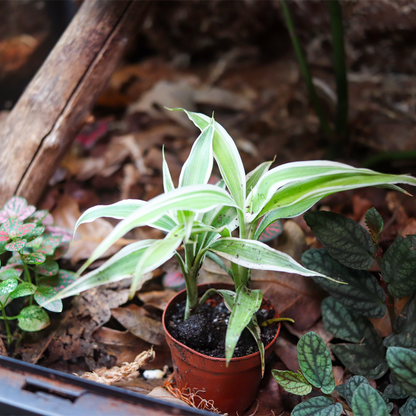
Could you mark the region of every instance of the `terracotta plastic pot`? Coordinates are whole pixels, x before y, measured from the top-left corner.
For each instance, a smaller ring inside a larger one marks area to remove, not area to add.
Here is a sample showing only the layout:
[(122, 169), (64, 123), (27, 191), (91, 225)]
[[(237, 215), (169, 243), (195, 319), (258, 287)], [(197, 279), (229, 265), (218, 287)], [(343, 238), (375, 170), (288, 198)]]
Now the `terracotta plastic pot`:
[[(185, 289), (172, 298), (165, 309), (162, 320), (168, 344), (170, 348), (174, 367), (176, 384), (180, 389), (188, 387), (199, 391), (198, 395), (204, 399), (213, 401), (214, 406), (224, 413), (234, 414), (237, 412), (241, 413), (249, 407), (255, 399), (261, 379), (261, 362), (259, 352), (242, 357), (232, 358), (227, 368), (225, 358), (216, 358), (204, 355), (190, 348), (173, 338), (168, 331), (165, 322), (167, 312), (176, 304), (186, 299), (186, 291)], [(231, 289), (231, 285), (219, 283), (199, 285), (198, 288), (204, 292), (209, 288), (224, 289)], [(270, 356), (280, 330), (280, 323), (274, 339), (265, 347), (265, 357)], [(274, 308), (267, 299), (263, 299), (262, 308), (269, 309)], [(278, 317), (277, 311), (274, 317)]]

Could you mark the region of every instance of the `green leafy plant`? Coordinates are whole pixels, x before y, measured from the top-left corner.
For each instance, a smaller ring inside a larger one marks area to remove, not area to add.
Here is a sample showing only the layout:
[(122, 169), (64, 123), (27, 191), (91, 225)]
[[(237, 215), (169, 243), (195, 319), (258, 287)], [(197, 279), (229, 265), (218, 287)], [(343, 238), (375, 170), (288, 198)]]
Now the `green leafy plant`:
[[(373, 207), (365, 215), (367, 229), (350, 219), (332, 212), (318, 211), (305, 213), (304, 218), (323, 248), (310, 250), (303, 254), (302, 261), (304, 266), (334, 279), (323, 279), (319, 276), (312, 277), (331, 295), (322, 302), (322, 315), (325, 328), (336, 338), (345, 342), (332, 345), (332, 351), (348, 370), (361, 377), (379, 379), (390, 370), (390, 383), (383, 392), (384, 396), (391, 399), (404, 399), (409, 396), (416, 397), (416, 352), (412, 349), (416, 348), (416, 253), (415, 249), (416, 236), (398, 237), (384, 253), (379, 243), (384, 224), (380, 215)], [(392, 332), (383, 339), (368, 318), (381, 318), (389, 314)], [(408, 298), (402, 311), (398, 315), (394, 306), (400, 298)], [(380, 265), (380, 274), (368, 272), (375, 261)], [(354, 414), (383, 415), (388, 413), (359, 413), (355, 410)], [(406, 406), (410, 408), (415, 405), (411, 399)]]
[[(86, 211), (78, 220), (77, 225), (105, 216), (122, 220), (99, 246), (80, 270), (79, 275), (114, 243), (133, 228), (145, 225), (160, 229), (167, 234), (163, 240), (144, 240), (127, 246), (100, 267), (87, 273), (57, 295), (53, 300), (73, 295), (88, 288), (132, 276), (131, 296), (135, 292), (144, 273), (154, 270), (174, 255), (182, 268), (187, 290), (187, 301), (185, 320), (212, 291), (198, 300), (197, 283), (198, 272), (205, 258), (210, 257), (233, 277), (236, 292), (219, 290), (231, 312), (226, 338), (226, 360), (230, 360), (242, 330), (247, 327), (256, 339), (261, 355), (264, 350), (259, 338), (260, 331), (254, 316), (262, 301), (262, 291), (249, 289), (250, 269), (259, 269), (295, 273), (306, 276), (319, 276), (325, 280), (326, 275), (307, 269), (286, 254), (273, 249), (258, 240), (269, 225), (281, 218), (289, 218), (302, 214), (322, 198), (335, 192), (367, 186), (385, 186), (400, 190), (395, 184), (400, 183), (416, 185), (416, 179), (409, 176), (386, 175), (365, 169), (357, 169), (347, 165), (328, 161), (317, 161), (289, 163), (269, 170), (272, 162), (264, 162), (246, 176), (241, 158), (234, 142), (224, 128), (212, 118), (202, 114), (185, 111), (189, 118), (201, 131), (180, 173), (179, 186), (175, 188), (165, 159), (163, 159), (163, 173), (164, 193), (147, 202), (138, 200), (125, 200), (109, 206), (97, 206)], [(215, 159), (223, 179), (216, 185), (207, 184)], [(231, 269), (226, 267), (219, 256), (232, 261)], [(177, 250), (183, 244), (184, 256), (180, 256)], [(232, 232), (238, 228), (238, 237), (232, 237)]]
[[(323, 396), (313, 397), (298, 404), (292, 411), (291, 416), (340, 416), (344, 409), (349, 410), (355, 416), (388, 416), (394, 407), (390, 400), (397, 398), (389, 392), (382, 393), (372, 387), (367, 379), (362, 376), (352, 376), (347, 383), (336, 386), (332, 370), (332, 364), (329, 351), (324, 341), (315, 332), (309, 332), (300, 338), (297, 347), (297, 356), (300, 368), (297, 373), (290, 371), (272, 370), (273, 376), (283, 389), (293, 394), (307, 396), (314, 388), (321, 392)], [(411, 396), (400, 410), (401, 416), (408, 416), (413, 415), (416, 408), (416, 384), (412, 384), (416, 379), (416, 353), (408, 349), (393, 347), (389, 347), (387, 354), (388, 363), (394, 375), (401, 374), (397, 379), (400, 387), (406, 390)]]
[[(12, 333), (10, 328), (9, 321), (17, 319), (17, 324), (23, 331), (38, 331), (49, 325), (49, 317), (45, 310), (40, 306), (56, 295), (60, 290), (74, 281), (74, 276), (68, 271), (60, 270), (57, 261), (65, 252), (69, 246), (69, 238), (68, 233), (65, 229), (53, 225), (53, 217), (45, 210), (36, 210), (35, 206), (28, 205), (24, 198), (15, 196), (8, 200), (0, 211), (0, 254), (9, 253), (10, 257), (5, 265), (0, 268), (0, 300), (1, 318), (6, 329), (9, 345), (12, 341)], [(7, 316), (7, 306), (14, 300), (27, 297), (26, 302), (21, 302), (22, 308), (17, 316)], [(62, 300), (54, 300), (43, 307), (49, 311), (62, 312)]]

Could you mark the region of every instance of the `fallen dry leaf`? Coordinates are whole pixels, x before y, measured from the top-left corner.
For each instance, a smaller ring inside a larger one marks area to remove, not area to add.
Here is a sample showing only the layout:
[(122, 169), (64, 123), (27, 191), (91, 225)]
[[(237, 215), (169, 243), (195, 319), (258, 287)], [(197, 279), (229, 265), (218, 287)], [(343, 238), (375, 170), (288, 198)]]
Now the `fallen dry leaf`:
[(0, 337), (0, 355), (5, 356), (7, 357), (8, 355), (4, 344), (2, 339)]
[(159, 309), (164, 310), (171, 298), (177, 294), (177, 292), (169, 289), (165, 289), (164, 291), (154, 291), (142, 293), (138, 294), (139, 299), (143, 301), (147, 305), (151, 305)]
[(291, 342), (287, 339), (288, 335), (283, 332), (277, 337), (276, 343), (274, 347), (274, 351), (275, 353), (289, 370), (296, 372), (300, 368), (297, 357), (297, 349), (296, 345)]
[(147, 395), (149, 396), (175, 404), (190, 406), (187, 403), (177, 398), (170, 393), (164, 388), (160, 386), (153, 388), (153, 390)]
[[(105, 347), (108, 355), (115, 356), (117, 360), (115, 364), (119, 366), (124, 362), (132, 362), (139, 352), (149, 349), (153, 345), (139, 338), (128, 331), (120, 331), (102, 326), (95, 331), (94, 330), (93, 336), (94, 340)], [(154, 346), (154, 349), (156, 356), (154, 360), (146, 364), (143, 368), (144, 370), (163, 368), (165, 365), (172, 366), (170, 350), (164, 345), (160, 346)]]
[(115, 366), (109, 369), (105, 367), (96, 370), (92, 372), (88, 372), (81, 375), (81, 378), (97, 382), (102, 384), (111, 385), (117, 382), (122, 380), (126, 380), (133, 377), (137, 377), (138, 373), (136, 372), (146, 364), (151, 361), (155, 358), (155, 353), (152, 348), (137, 355), (133, 362), (125, 362), (121, 367)]
[(288, 317), (294, 319), (295, 323), (291, 324), (293, 328), (300, 331), (308, 329), (314, 325), (321, 315), (321, 309), (320, 305), (322, 300), (325, 296), (325, 292), (310, 278), (293, 274), (273, 272), (268, 271), (252, 270), (252, 288), (257, 289), (262, 289), (265, 297), (269, 299), (278, 311), (281, 317)]
[(165, 336), (161, 322), (151, 318), (146, 315), (146, 310), (136, 305), (132, 304), (124, 308), (113, 308), (111, 312), (114, 318), (118, 320), (123, 326), (136, 336), (151, 344), (160, 345), (158, 346), (165, 344)]
[[(70, 259), (72, 264), (76, 264), (79, 260), (89, 258), (92, 253), (95, 249), (109, 234), (114, 228), (112, 224), (105, 219), (99, 218), (93, 222), (80, 225), (76, 232), (75, 238), (70, 245), (69, 249), (63, 258)], [(57, 206), (52, 213), (56, 225), (73, 230), (77, 221), (81, 214), (77, 202), (71, 197), (67, 195), (63, 195), (60, 199)], [(135, 241), (122, 238), (115, 243), (112, 247), (103, 254), (100, 258), (107, 257), (115, 253), (124, 246)]]
[(380, 319), (368, 318), (375, 328), (379, 333), (382, 338), (383, 338), (390, 334), (392, 331), (391, 323), (390, 318), (388, 311), (386, 311), (385, 315), (381, 318)]

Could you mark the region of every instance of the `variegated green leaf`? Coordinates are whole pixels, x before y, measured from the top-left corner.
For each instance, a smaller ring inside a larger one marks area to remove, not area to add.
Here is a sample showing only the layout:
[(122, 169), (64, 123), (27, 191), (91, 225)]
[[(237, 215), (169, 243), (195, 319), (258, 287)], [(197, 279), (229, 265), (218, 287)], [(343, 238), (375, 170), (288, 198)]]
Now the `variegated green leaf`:
[(306, 269), (298, 263), (291, 257), (285, 253), (276, 250), (261, 242), (245, 239), (231, 238), (222, 238), (211, 243), (209, 250), (235, 263), (248, 268), (263, 270), (269, 270), (292, 273), (296, 273), (305, 276), (314, 276), (319, 275), (326, 278), (325, 275)]
[(256, 315), (252, 315), (252, 317), (246, 328), (247, 328), (252, 335), (255, 340), (260, 354), (261, 366), (261, 374), (262, 378), (264, 377), (265, 367), (265, 349), (264, 345), (261, 340), (261, 330), (258, 324), (257, 317)]
[(25, 263), (30, 264), (40, 264), (46, 261), (46, 257), (44, 254), (40, 253), (32, 253), (27, 255), (22, 256), (22, 259)]
[(4, 231), (12, 238), (16, 237), (18, 232), (20, 228), (23, 224), (21, 220), (10, 218), (0, 227)]
[(11, 278), (13, 278), (18, 279), (21, 274), (21, 270), (17, 270), (13, 268), (8, 268), (2, 267), (0, 270), (0, 281), (5, 280)]
[(36, 211), (27, 218), (26, 218), (25, 222), (33, 223), (37, 224), (42, 222), (42, 220), (50, 213), (46, 210), (39, 210), (37, 211)]
[(5, 245), (5, 249), (8, 251), (13, 252), (17, 252), (23, 249), (26, 245), (27, 241), (25, 240), (19, 240), (17, 241), (13, 241)]
[(414, 398), (416, 398), (416, 352), (410, 349), (398, 347), (389, 347), (387, 350), (387, 361), (390, 368), (394, 374), (399, 384), (408, 394)]
[[(242, 161), (235, 143), (228, 133), (219, 123), (215, 122), (215, 130), (213, 140), (213, 148), (214, 156), (220, 169), (221, 175), (225, 182), (238, 207), (243, 210), (246, 194), (246, 181), (244, 167)], [(202, 130), (210, 123), (210, 118), (202, 114), (183, 110), (187, 114), (189, 118), (196, 126)]]
[(382, 217), (374, 207), (373, 207), (365, 213), (365, 222), (369, 230), (372, 237), (374, 243), (377, 244), (379, 240), (379, 238), (384, 226), (384, 223)]
[(259, 290), (252, 290), (243, 285), (242, 285), (237, 289), (235, 301), (229, 320), (226, 336), (225, 356), (227, 363), (231, 360), (234, 350), (242, 332), (250, 321), (253, 315), (257, 312), (261, 305), (262, 301), (262, 292)]
[(385, 402), (379, 393), (372, 387), (368, 384), (364, 383), (358, 386), (353, 395), (352, 402), (352, 409), (354, 416), (389, 416), (389, 412), (387, 406)]
[(355, 391), (362, 383), (370, 385), (368, 381), (365, 377), (361, 376), (354, 376), (350, 378), (346, 384), (344, 384), (336, 386), (335, 390), (344, 398), (345, 398), (347, 402), (350, 407), (352, 406), (352, 399)]
[[(81, 292), (94, 287), (132, 277), (138, 262), (147, 248), (157, 240), (143, 240), (138, 242), (127, 245), (118, 252), (106, 262), (98, 268), (82, 276), (66, 287), (59, 291), (59, 293), (52, 299), (63, 299), (67, 297), (75, 295)], [(41, 281), (45, 284), (50, 284), (46, 281)]]
[(383, 278), (388, 284), (388, 290), (392, 296), (401, 298), (410, 295), (416, 291), (416, 246), (416, 236), (408, 235), (406, 238), (399, 236), (387, 250), (383, 257), (381, 265), (381, 271)]
[(30, 332), (38, 331), (48, 326), (50, 322), (48, 314), (41, 308), (36, 305), (31, 305), (21, 310), (20, 314), (18, 316), (18, 325), (21, 329), (25, 331)]
[[(133, 213), (147, 204), (145, 201), (128, 199), (109, 205), (99, 205), (89, 209), (82, 214), (75, 225), (74, 231), (74, 235), (79, 225), (91, 222), (98, 218), (107, 217), (117, 219), (126, 219)], [(162, 215), (149, 225), (155, 228), (161, 229), (163, 231), (169, 231), (176, 225), (175, 221), (167, 215)]]
[(307, 224), (311, 229), (316, 238), (329, 253), (332, 257), (345, 266), (355, 269), (366, 270), (370, 269), (374, 260), (375, 248), (370, 233), (363, 227), (353, 220), (342, 215), (333, 212), (319, 211), (305, 213), (304, 218)]
[(57, 293), (61, 291), (76, 281), (75, 275), (73, 273), (66, 270), (59, 270), (58, 274), (51, 277), (44, 277), (39, 280), (39, 284), (50, 287)]
[(31, 283), (27, 282), (22, 282), (24, 283), (19, 284), (14, 291), (10, 293), (10, 297), (14, 299), (15, 298), (17, 298), (27, 296), (35, 293), (36, 289), (36, 286)]
[(55, 250), (60, 244), (62, 240), (62, 236), (53, 236), (47, 235), (49, 236), (43, 236), (40, 246), (36, 249), (37, 252), (45, 254), (46, 256), (50, 256), (54, 254)]
[(385, 338), (383, 343), (385, 347), (389, 347), (393, 346), (407, 348), (414, 348), (416, 345), (416, 293), (409, 298), (401, 312), (396, 318), (393, 328), (393, 331)]
[(36, 266), (35, 268), (35, 272), (41, 275), (46, 276), (53, 276), (57, 274), (59, 270), (59, 266), (57, 262), (52, 260), (48, 260), (43, 263)]
[(273, 161), (267, 161), (269, 162), (264, 162), (258, 166), (252, 171), (247, 174), (246, 177), (246, 190), (247, 194), (249, 194), (259, 181), (266, 173), (269, 169)]
[(42, 226), (36, 226), (28, 233), (24, 236), (26, 241), (30, 242), (34, 240), (40, 236), (45, 230), (46, 229)]
[(402, 407), (399, 412), (401, 416), (412, 416), (416, 415), (416, 399), (414, 398), (409, 398), (406, 402)]
[(315, 387), (320, 388), (324, 394), (329, 394), (335, 389), (335, 380), (332, 371), (332, 364), (329, 351), (324, 341), (314, 332), (309, 332), (301, 337), (297, 345), (297, 351), (298, 361), (303, 374), (308, 381), (310, 383)]
[(138, 261), (134, 271), (133, 279), (130, 291), (130, 298), (133, 297), (139, 283), (141, 276), (145, 273), (152, 271), (167, 261), (175, 254), (176, 250), (181, 243), (185, 232), (183, 226), (178, 226), (170, 232), (163, 240), (157, 240), (147, 248), (145, 252)]
[(291, 416), (340, 416), (343, 410), (341, 403), (334, 403), (334, 400), (328, 397), (321, 396), (319, 397), (314, 397), (297, 405), (292, 411)]
[(80, 270), (79, 273), (85, 270), (90, 264), (101, 256), (109, 247), (130, 230), (136, 227), (154, 223), (158, 219), (171, 210), (185, 210), (192, 206), (194, 212), (206, 212), (219, 205), (224, 205), (235, 206), (235, 202), (230, 197), (227, 192), (213, 185), (194, 185), (176, 189), (166, 194), (159, 195), (151, 200), (145, 205), (135, 211), (117, 225), (101, 244), (96, 248), (91, 256)]
[(18, 284), (18, 280), (15, 278), (8, 278), (0, 283), (0, 295), (8, 294), (14, 291), (16, 288)]
[(166, 193), (175, 189), (169, 168), (166, 160), (165, 157), (164, 146), (162, 149), (162, 155), (163, 159), (162, 166), (163, 186), (164, 192)]
[(181, 172), (179, 179), (179, 187), (191, 185), (204, 184), (208, 183), (208, 181), (211, 175), (213, 164), (213, 147), (214, 121), (212, 118), (207, 127), (203, 129), (201, 133), (192, 146), (190, 154), (183, 166)]
[(276, 380), (282, 387), (286, 391), (290, 393), (303, 396), (309, 394), (312, 390), (312, 386), (305, 378), (302, 373), (295, 373), (291, 371), (286, 371), (273, 369), (272, 374)]
[(374, 318), (382, 318), (386, 312), (385, 300), (386, 296), (378, 281), (370, 272), (348, 268), (340, 263), (331, 256), (326, 249), (315, 249), (306, 251), (302, 256), (302, 264), (309, 269), (325, 275), (345, 284), (340, 284), (318, 276), (313, 277), (314, 281), (318, 283), (336, 299), (340, 303), (347, 308), (363, 316)]
[(23, 197), (17, 196), (13, 196), (7, 201), (0, 212), (0, 223), (6, 222), (9, 218), (21, 220), (22, 221), (29, 217), (37, 209), (33, 206), (28, 206), (26, 201)]
[(39, 305), (52, 312), (58, 312), (56, 313), (62, 312), (63, 308), (62, 300), (58, 299), (53, 301), (47, 302), (50, 300), (56, 295), (56, 291), (52, 288), (47, 286), (38, 286), (34, 295), (34, 299)]
[(265, 232), (266, 228), (270, 226), (272, 224), (276, 224), (277, 232), (274, 233), (275, 237), (281, 234), (283, 230), (283, 229), (280, 222), (277, 217), (281, 218), (280, 217), (278, 213), (277, 215), (277, 211), (273, 211), (263, 217), (260, 222), (257, 228), (254, 236), (254, 240), (259, 240), (264, 242), (264, 240), (260, 239), (261, 235)]
[(375, 172), (366, 174), (360, 169), (354, 172), (335, 174), (313, 177), (284, 186), (274, 193), (274, 194), (259, 213), (252, 209), (253, 217), (261, 216), (276, 209), (286, 207), (292, 206), (293, 211), (298, 211), (297, 204), (302, 203), (306, 200), (315, 201), (337, 192), (361, 188), (369, 186), (386, 186), (399, 183), (412, 185), (416, 186), (416, 179), (410, 176), (402, 175), (388, 175)]

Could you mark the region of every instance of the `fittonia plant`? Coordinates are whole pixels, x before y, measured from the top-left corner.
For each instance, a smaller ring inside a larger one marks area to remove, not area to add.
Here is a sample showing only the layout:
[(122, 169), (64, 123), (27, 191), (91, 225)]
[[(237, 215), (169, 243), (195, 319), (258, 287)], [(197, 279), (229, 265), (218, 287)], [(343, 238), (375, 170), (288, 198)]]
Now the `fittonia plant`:
[[(54, 297), (58, 291), (74, 281), (74, 276), (68, 271), (60, 270), (57, 261), (66, 251), (69, 246), (70, 237), (67, 230), (54, 225), (52, 216), (45, 210), (37, 210), (34, 206), (28, 205), (24, 198), (16, 196), (8, 200), (0, 211), (0, 255), (7, 252), (11, 255), (5, 265), (0, 268), (0, 306), (1, 314), (0, 318), (3, 322), (7, 333), (9, 345), (12, 341), (12, 333), (8, 322), (17, 319), (18, 325), (23, 331), (38, 331), (49, 325), (49, 317), (46, 311), (39, 306)], [(27, 302), (23, 304), (18, 315), (8, 317), (6, 308), (13, 300), (26, 297)], [(44, 305), (45, 309), (54, 312), (62, 312), (62, 300), (56, 300)]]
[[(259, 269), (295, 273), (306, 276), (326, 276), (304, 268), (288, 255), (273, 249), (258, 240), (263, 231), (277, 219), (295, 217), (305, 212), (323, 197), (342, 191), (369, 186), (383, 186), (405, 192), (395, 184), (416, 185), (416, 178), (403, 175), (389, 175), (330, 161), (312, 161), (288, 163), (269, 170), (272, 162), (265, 162), (246, 175), (240, 155), (234, 142), (224, 128), (212, 118), (202, 114), (185, 111), (189, 118), (201, 131), (181, 171), (178, 188), (174, 186), (166, 160), (163, 158), (163, 173), (164, 193), (147, 202), (139, 200), (125, 200), (109, 206), (97, 206), (86, 211), (77, 222), (77, 226), (100, 217), (110, 217), (122, 220), (99, 246), (79, 271), (79, 276), (114, 243), (134, 227), (149, 226), (165, 231), (166, 235), (163, 240), (144, 240), (125, 247), (100, 267), (84, 275), (53, 299), (59, 299), (102, 284), (133, 276), (130, 295), (134, 295), (142, 275), (155, 269), (172, 257), (176, 257), (182, 269), (187, 289), (187, 302), (185, 319), (198, 308), (197, 276), (205, 257), (211, 257), (227, 270), (234, 280), (236, 292), (219, 291), (231, 311), (226, 340), (226, 361), (231, 359), (242, 329), (247, 326), (257, 340), (261, 354), (264, 349), (258, 337), (259, 329), (252, 315), (259, 309), (262, 299), (261, 290), (249, 290), (250, 269)], [(208, 184), (215, 158), (223, 179), (216, 185)], [(218, 255), (233, 262), (230, 271), (224, 266)], [(177, 250), (183, 243), (184, 257), (179, 256)], [(239, 237), (232, 237), (231, 233), (238, 228)]]

